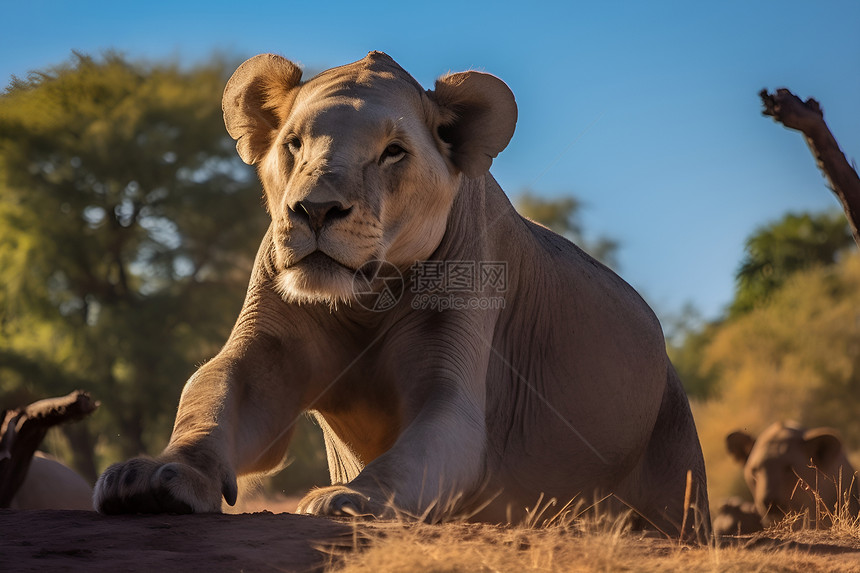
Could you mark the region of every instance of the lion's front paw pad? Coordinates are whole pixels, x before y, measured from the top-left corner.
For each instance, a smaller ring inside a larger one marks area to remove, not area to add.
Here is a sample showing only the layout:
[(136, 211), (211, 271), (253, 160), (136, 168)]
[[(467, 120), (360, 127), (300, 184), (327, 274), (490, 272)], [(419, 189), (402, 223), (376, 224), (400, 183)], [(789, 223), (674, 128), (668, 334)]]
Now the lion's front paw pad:
[(222, 485), (188, 465), (175, 462), (166, 463), (146, 458), (137, 458), (109, 467), (101, 476), (94, 489), (94, 507), (103, 514), (144, 513), (172, 513), (181, 514), (197, 512), (220, 512), (222, 492), (228, 500), (235, 500), (235, 478), (225, 478)]

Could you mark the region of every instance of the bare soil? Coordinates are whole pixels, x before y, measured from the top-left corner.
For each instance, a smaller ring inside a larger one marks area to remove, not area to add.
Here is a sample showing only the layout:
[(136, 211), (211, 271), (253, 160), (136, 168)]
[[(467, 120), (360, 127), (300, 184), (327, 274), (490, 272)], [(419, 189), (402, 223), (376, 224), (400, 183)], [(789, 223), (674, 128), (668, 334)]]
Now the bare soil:
[(350, 525), (326, 519), (290, 514), (263, 513), (231, 515), (158, 515), (104, 516), (94, 512), (63, 510), (0, 510), (0, 570), (9, 572), (80, 571), (130, 572), (197, 571), (215, 572), (240, 571), (319, 571), (331, 560), (329, 554), (320, 550), (327, 545), (349, 541), (353, 530)]
[(93, 512), (50, 510), (0, 510), (0, 572), (82, 571), (89, 572), (246, 571), (315, 571), (338, 569), (346, 572), (427, 571), (692, 571), (860, 571), (860, 538), (812, 531), (743, 538), (722, 547), (683, 547), (672, 541), (631, 533), (517, 528), (461, 524), (437, 526), (391, 522), (351, 522), (267, 511), (241, 514), (104, 516)]

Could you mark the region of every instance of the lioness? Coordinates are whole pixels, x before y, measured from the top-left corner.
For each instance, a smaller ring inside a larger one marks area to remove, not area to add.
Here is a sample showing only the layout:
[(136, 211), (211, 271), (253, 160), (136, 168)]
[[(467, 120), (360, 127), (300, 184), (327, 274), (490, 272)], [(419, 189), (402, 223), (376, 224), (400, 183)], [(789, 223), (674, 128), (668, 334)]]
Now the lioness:
[(857, 499), (860, 494), (854, 469), (847, 458), (840, 439), (835, 431), (829, 428), (805, 429), (792, 422), (776, 422), (763, 431), (757, 439), (744, 431), (731, 432), (726, 438), (726, 445), (730, 454), (744, 466), (744, 477), (753, 496), (756, 509), (762, 517), (762, 525), (769, 526), (781, 521), (788, 513), (806, 514), (811, 525), (828, 526), (832, 523), (831, 516), (843, 510), (843, 504), (854, 517), (860, 510)]
[(59, 509), (92, 510), (92, 487), (83, 477), (51, 456), (37, 451), (32, 458), (24, 480), (18, 488), (9, 505), (13, 509)]
[(243, 63), (228, 82), (223, 97), (224, 120), (242, 159), (258, 168), (272, 222), (258, 252), (243, 309), (223, 350), (194, 374), (183, 389), (171, 442), (157, 459), (137, 458), (109, 467), (96, 484), (95, 507), (102, 512), (215, 512), (237, 498), (237, 475), (271, 471), (283, 461), (296, 418), (312, 410), (324, 431), (332, 486), (310, 491), (299, 510), (316, 514), (389, 516), (396, 512), (433, 521), (456, 514), (493, 522), (518, 518), (543, 495), (562, 501), (611, 494), (617, 508), (632, 508), (651, 525), (674, 535), (697, 520), (684, 514), (688, 476), (699, 523), (708, 523), (704, 464), (688, 402), (666, 353), (660, 324), (631, 286), (564, 238), (518, 215), (487, 169), (512, 138), (518, 112), (512, 92), (500, 79), (481, 72), (447, 74), (428, 92), (387, 55), (374, 51), (358, 62), (326, 71), (303, 83), (299, 67), (277, 55), (259, 55)]

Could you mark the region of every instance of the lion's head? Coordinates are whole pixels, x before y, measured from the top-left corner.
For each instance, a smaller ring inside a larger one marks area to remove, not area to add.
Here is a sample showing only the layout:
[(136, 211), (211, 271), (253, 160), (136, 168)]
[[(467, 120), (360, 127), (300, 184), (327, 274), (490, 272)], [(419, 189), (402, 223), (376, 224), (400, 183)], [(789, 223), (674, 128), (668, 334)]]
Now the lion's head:
[(842, 493), (849, 491), (856, 492), (853, 475), (854, 471), (844, 454), (842, 443), (835, 430), (827, 428), (804, 429), (791, 422), (778, 422), (771, 425), (756, 438), (742, 431), (731, 432), (726, 438), (726, 445), (729, 453), (744, 465), (744, 476), (765, 525), (771, 525), (780, 520), (786, 513), (811, 511), (813, 519), (821, 502), (831, 512), (844, 501)]
[(328, 70), (303, 83), (299, 67), (276, 55), (259, 55), (241, 64), (227, 84), (223, 99), (225, 124), (244, 162), (257, 166), (271, 219), (277, 289), (287, 301), (335, 303), (352, 299), (352, 282), (355, 271), (370, 260), (385, 260), (402, 268), (430, 256), (441, 241), (462, 176), (481, 177), (513, 135), (517, 111), (512, 93), (502, 81), (485, 73), (467, 72), (448, 75), (437, 80), (434, 91), (426, 91), (390, 57), (375, 51), (356, 63)]

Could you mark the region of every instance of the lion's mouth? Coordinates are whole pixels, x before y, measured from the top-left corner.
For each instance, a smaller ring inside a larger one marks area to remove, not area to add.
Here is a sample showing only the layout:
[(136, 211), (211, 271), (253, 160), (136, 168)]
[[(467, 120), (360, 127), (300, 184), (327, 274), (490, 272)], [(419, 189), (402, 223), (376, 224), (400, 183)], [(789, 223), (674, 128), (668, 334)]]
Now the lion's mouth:
[(352, 272), (355, 270), (348, 267), (320, 250), (315, 250), (289, 266), (307, 271), (330, 271), (336, 268), (342, 268)]
[(354, 270), (350, 268), (331, 256), (319, 250), (315, 250), (282, 269), (279, 273), (276, 281), (277, 289), (283, 298), (289, 302), (323, 302), (331, 305), (341, 301), (351, 300), (353, 296), (352, 285)]

